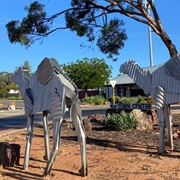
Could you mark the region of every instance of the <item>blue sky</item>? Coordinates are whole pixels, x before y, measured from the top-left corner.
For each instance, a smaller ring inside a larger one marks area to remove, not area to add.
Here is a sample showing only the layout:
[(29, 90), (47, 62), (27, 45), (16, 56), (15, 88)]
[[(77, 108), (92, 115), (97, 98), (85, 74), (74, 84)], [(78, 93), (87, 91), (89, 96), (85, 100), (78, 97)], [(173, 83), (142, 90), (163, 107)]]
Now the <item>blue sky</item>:
[[(44, 57), (52, 57), (58, 60), (59, 63), (62, 64), (70, 62), (74, 62), (78, 59), (82, 59), (86, 57), (91, 58), (104, 58), (109, 66), (110, 64), (113, 68), (112, 77), (119, 75), (119, 68), (121, 64), (130, 59), (134, 60), (142, 67), (150, 66), (149, 50), (148, 27), (145, 25), (124, 17), (126, 23), (125, 26), (128, 35), (128, 39), (125, 43), (125, 47), (120, 52), (119, 59), (115, 62), (106, 58), (106, 55), (102, 54), (96, 46), (94, 42), (93, 49), (85, 49), (80, 48), (80, 44), (83, 43), (87, 44), (86, 38), (80, 38), (73, 32), (66, 30), (57, 32), (42, 40), (42, 42), (38, 41), (28, 49), (18, 44), (11, 44), (8, 40), (7, 31), (5, 27), (6, 23), (12, 20), (21, 20), (27, 14), (24, 10), (24, 6), (29, 4), (34, 1), (28, 0), (29, 1), (21, 0), (0, 0), (0, 50), (1, 54), (0, 58), (0, 72), (4, 71), (11, 72), (15, 71), (15, 67), (23, 65), (24, 61), (29, 61), (33, 72), (37, 69), (37, 67)], [(166, 31), (175, 45), (178, 51), (180, 51), (180, 37), (179, 14), (180, 0), (154, 0), (162, 23)], [(158, 65), (169, 60), (169, 54), (167, 49), (158, 36), (152, 32), (153, 65)], [(70, 0), (41, 0), (40, 2), (46, 4), (47, 14), (51, 15), (65, 8), (70, 4)], [(56, 23), (60, 23), (57, 20)]]

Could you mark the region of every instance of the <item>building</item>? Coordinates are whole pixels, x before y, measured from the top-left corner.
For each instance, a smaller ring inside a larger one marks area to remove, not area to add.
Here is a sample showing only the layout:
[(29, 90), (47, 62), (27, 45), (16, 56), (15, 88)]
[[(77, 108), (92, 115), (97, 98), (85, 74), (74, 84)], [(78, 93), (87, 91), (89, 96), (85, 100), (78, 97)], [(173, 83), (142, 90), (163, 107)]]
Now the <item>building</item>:
[[(115, 94), (115, 96), (126, 97), (134, 97), (140, 95), (144, 96), (145, 95), (142, 89), (138, 86), (135, 83), (128, 75), (124, 74), (119, 74), (118, 76), (111, 79), (112, 80), (116, 81), (116, 84), (114, 88)], [(106, 86), (105, 91), (106, 97), (108, 100), (108, 97), (112, 96), (112, 87), (110, 83), (107, 85)], [(157, 66), (147, 67), (143, 68), (144, 71), (148, 71), (149, 69), (150, 73), (151, 73), (157, 69), (161, 66), (164, 64), (162, 64)]]

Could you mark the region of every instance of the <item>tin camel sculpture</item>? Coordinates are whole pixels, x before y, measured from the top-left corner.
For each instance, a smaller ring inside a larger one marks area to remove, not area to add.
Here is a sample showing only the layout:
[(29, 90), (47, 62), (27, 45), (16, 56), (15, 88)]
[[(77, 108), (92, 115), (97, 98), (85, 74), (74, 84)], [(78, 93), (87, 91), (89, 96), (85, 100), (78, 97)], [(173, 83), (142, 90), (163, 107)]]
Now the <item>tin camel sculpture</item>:
[(180, 101), (180, 59), (179, 55), (176, 55), (169, 60), (164, 64), (157, 69), (156, 69), (151, 75), (149, 71), (145, 72), (142, 68), (139, 67), (137, 63), (131, 60), (130, 60), (126, 62), (120, 66), (120, 72), (126, 74), (133, 79), (136, 84), (141, 88), (143, 89), (145, 94), (150, 94), (153, 98), (155, 102), (155, 104), (157, 108), (157, 112), (159, 121), (158, 124), (160, 128), (159, 147), (159, 153), (164, 153), (165, 151), (164, 138), (164, 131), (166, 124), (168, 128), (168, 140), (170, 148), (173, 150), (172, 126), (171, 119), (172, 119), (170, 111), (170, 104), (179, 103)]
[[(51, 169), (60, 145), (61, 127), (64, 115), (66, 111), (66, 107), (70, 107), (71, 118), (72, 118), (78, 138), (78, 141), (80, 145), (82, 162), (81, 175), (83, 176), (87, 175), (87, 170), (86, 147), (86, 139), (84, 130), (83, 125), (81, 119), (81, 112), (80, 105), (78, 97), (78, 90), (74, 83), (64, 74), (58, 62), (54, 59), (45, 58), (38, 67), (36, 72), (30, 77), (26, 70), (23, 70), (23, 68), (19, 68), (12, 76), (12, 80), (16, 82), (19, 86), (21, 94), (24, 99), (25, 109), (25, 114), (27, 117), (27, 125), (26, 146), (24, 164), (24, 169), (28, 168), (30, 152), (31, 145), (33, 134), (33, 123), (34, 115), (38, 112), (43, 112), (43, 126), (44, 130), (45, 152), (45, 156), (47, 160), (47, 164), (43, 175), (45, 176), (50, 173)], [(49, 138), (48, 121), (48, 115), (51, 116), (52, 121), (54, 126), (53, 137), (53, 147), (51, 153), (50, 152)]]

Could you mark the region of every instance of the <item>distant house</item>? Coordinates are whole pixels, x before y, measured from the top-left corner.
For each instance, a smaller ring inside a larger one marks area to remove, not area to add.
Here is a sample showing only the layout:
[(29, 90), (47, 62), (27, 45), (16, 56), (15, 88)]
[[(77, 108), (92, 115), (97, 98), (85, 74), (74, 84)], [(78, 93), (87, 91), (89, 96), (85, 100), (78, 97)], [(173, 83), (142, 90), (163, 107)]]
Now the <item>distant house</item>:
[[(145, 95), (142, 89), (138, 86), (135, 83), (128, 75), (124, 74), (119, 74), (118, 76), (111, 79), (116, 81), (115, 90), (115, 94), (116, 96), (125, 97), (134, 97), (140, 95), (144, 96)], [(107, 100), (109, 96), (112, 96), (112, 87), (110, 83), (107, 86), (106, 84), (105, 93)], [(149, 70), (150, 72), (151, 73), (161, 66), (164, 64), (162, 64), (157, 66), (147, 67), (143, 68), (145, 72)]]

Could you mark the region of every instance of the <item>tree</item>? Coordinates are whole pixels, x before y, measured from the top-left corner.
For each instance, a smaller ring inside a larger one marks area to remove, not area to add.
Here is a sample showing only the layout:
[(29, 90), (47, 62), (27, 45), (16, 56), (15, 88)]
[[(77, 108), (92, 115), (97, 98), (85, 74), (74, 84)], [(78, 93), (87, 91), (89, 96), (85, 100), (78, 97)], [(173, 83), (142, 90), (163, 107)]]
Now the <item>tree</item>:
[(30, 76), (31, 75), (33, 74), (31, 70), (31, 66), (29, 62), (30, 61), (24, 61), (23, 65), (15, 67), (15, 71), (18, 70), (19, 67), (23, 67), (24, 70), (25, 68), (28, 72)]
[(85, 96), (87, 96), (87, 90), (91, 88), (93, 89), (96, 88), (104, 88), (105, 84), (110, 81), (109, 80), (111, 72), (111, 68), (108, 66), (104, 60), (105, 59), (99, 59), (95, 58), (91, 59), (85, 58), (82, 60), (77, 60), (76, 63), (70, 63), (67, 65), (64, 64), (63, 67), (64, 70), (68, 76), (68, 77), (72, 79), (79, 89), (81, 89), (85, 90)]
[(18, 90), (18, 86), (13, 83), (11, 79), (12, 75), (12, 73), (4, 72), (0, 72), (0, 94), (4, 95), (3, 96), (4, 98), (6, 94), (8, 94), (10, 89)]
[(23, 68), (24, 66), (24, 70), (25, 68), (31, 76), (32, 75), (31, 66), (29, 62), (30, 61), (24, 61)]
[[(72, 31), (76, 32), (78, 36), (86, 36), (88, 39), (88, 41), (92, 41), (97, 40), (97, 45), (103, 53), (107, 54), (109, 58), (112, 58), (119, 55), (119, 50), (124, 47), (124, 43), (127, 38), (126, 32), (123, 28), (124, 23), (120, 16), (121, 15), (131, 18), (138, 22), (143, 23), (151, 27), (155, 33), (159, 36), (167, 48), (171, 57), (178, 54), (176, 48), (171, 41), (171, 40), (165, 31), (159, 17), (158, 12), (152, 0), (147, 0), (145, 5), (144, 0), (100, 0), (102, 1), (94, 0), (71, 0), (71, 7), (55, 14), (49, 17), (46, 17), (46, 13), (44, 10), (44, 5), (39, 3), (36, 1), (31, 4), (30, 7), (25, 7), (25, 9), (28, 13), (27, 17), (23, 18), (21, 23), (15, 20), (10, 22), (6, 25), (8, 32), (9, 39), (11, 43), (21, 43), (22, 45), (29, 46), (36, 40), (42, 37), (46, 37), (50, 34), (58, 30), (68, 28)], [(65, 15), (66, 25), (65, 27), (57, 27), (53, 29), (52, 28), (53, 21), (63, 15)], [(152, 12), (152, 17), (148, 12), (147, 8), (151, 8)], [(112, 14), (120, 15), (116, 18), (112, 18)]]

